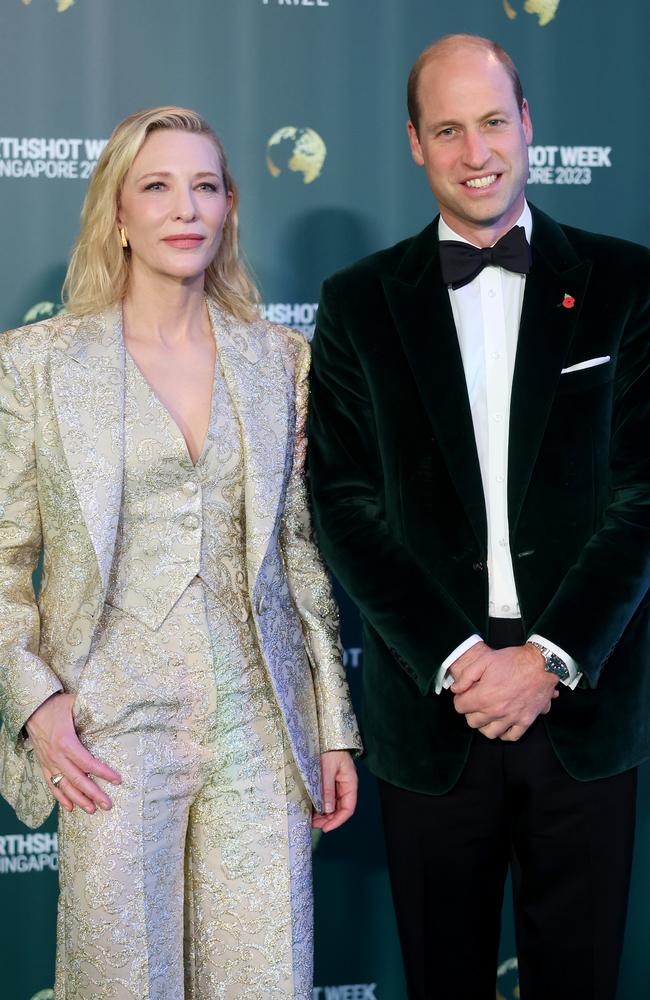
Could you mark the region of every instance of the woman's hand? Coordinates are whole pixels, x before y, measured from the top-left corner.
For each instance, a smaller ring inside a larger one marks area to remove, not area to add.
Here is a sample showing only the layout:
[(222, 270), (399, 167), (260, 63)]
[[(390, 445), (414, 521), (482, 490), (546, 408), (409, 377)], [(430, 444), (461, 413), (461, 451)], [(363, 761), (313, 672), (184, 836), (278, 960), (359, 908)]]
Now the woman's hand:
[(328, 832), (340, 826), (352, 816), (356, 807), (358, 779), (355, 765), (349, 752), (344, 750), (337, 750), (321, 754), (322, 787), (324, 813), (314, 813), (312, 820), (312, 827)]
[[(50, 697), (28, 718), (25, 727), (50, 790), (59, 803), (70, 813), (76, 804), (92, 815), (98, 806), (105, 810), (110, 809), (112, 805), (111, 800), (89, 775), (94, 775), (115, 784), (121, 784), (120, 775), (88, 752), (79, 740), (74, 725), (73, 713), (74, 695), (61, 692)], [(51, 776), (63, 774), (63, 780), (55, 786), (51, 780)]]

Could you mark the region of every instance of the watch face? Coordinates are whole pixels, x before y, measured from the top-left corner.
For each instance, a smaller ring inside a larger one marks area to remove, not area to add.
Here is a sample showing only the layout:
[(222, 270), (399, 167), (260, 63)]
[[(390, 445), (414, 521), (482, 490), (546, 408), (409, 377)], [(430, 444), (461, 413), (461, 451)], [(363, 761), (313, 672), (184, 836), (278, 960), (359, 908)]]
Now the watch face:
[(553, 653), (550, 653), (546, 658), (546, 670), (555, 674), (562, 680), (568, 679), (569, 675), (569, 671), (563, 660)]
[(545, 670), (556, 675), (563, 681), (567, 680), (570, 676), (570, 672), (566, 664), (559, 656), (549, 649), (536, 641), (532, 641), (532, 645), (536, 646), (543, 655), (545, 663)]
[(564, 661), (555, 653), (535, 640), (529, 640), (533, 646), (534, 646), (541, 652), (545, 662), (545, 670), (556, 675), (563, 681), (569, 680), (570, 672)]

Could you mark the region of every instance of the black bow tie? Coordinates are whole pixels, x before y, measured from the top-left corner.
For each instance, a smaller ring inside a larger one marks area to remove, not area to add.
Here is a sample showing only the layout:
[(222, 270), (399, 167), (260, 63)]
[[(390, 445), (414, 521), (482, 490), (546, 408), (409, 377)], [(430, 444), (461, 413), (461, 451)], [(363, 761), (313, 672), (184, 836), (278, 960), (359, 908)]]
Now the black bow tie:
[(458, 289), (473, 280), (485, 266), (492, 265), (523, 274), (528, 274), (531, 264), (531, 252), (523, 227), (516, 226), (511, 229), (492, 247), (480, 249), (464, 242), (449, 240), (441, 240), (439, 244), (441, 269), (444, 282), (453, 289)]

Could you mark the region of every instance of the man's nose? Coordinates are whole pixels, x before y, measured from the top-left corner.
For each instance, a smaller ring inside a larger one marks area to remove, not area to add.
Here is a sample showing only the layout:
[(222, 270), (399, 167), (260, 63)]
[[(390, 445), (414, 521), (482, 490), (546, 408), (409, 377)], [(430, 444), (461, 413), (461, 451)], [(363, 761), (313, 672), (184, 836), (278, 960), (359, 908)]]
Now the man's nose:
[(479, 169), (483, 167), (490, 157), (491, 152), (484, 136), (481, 132), (468, 131), (465, 136), (463, 153), (466, 164), (473, 169)]

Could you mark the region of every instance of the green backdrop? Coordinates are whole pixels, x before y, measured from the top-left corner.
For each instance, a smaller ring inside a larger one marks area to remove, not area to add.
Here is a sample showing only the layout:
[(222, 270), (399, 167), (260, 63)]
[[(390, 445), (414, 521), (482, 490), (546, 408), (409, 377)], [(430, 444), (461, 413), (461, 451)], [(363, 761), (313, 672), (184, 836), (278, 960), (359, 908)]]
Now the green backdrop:
[[(102, 144), (116, 121), (138, 108), (165, 103), (185, 104), (204, 113), (223, 138), (242, 191), (242, 239), (261, 286), (268, 317), (311, 331), (321, 278), (336, 268), (422, 228), (436, 211), (424, 177), (410, 159), (405, 136), (405, 79), (412, 63), (423, 46), (444, 32), (469, 31), (494, 37), (511, 52), (521, 71), (535, 126), (528, 197), (562, 221), (643, 242), (647, 239), (649, 204), (643, 180), (648, 161), (648, 131), (643, 115), (648, 86), (647, 36), (650, 17), (645, 0), (591, 0), (466, 0), (462, 3), (425, 0), (2, 0), (0, 11), (0, 189), (3, 239), (0, 248), (0, 329), (54, 312), (87, 178)], [(374, 784), (364, 770), (358, 816), (343, 830), (320, 841), (315, 857), (317, 942), (315, 999), (322, 1000), (403, 1000), (405, 995), (387, 884)], [(55, 822), (34, 834), (21, 827), (5, 803), (0, 803), (0, 994), (3, 1000), (47, 1000), (52, 986), (56, 884)], [(646, 941), (650, 910), (650, 770), (641, 770), (636, 862), (619, 1000), (645, 1000), (650, 993), (650, 953)], [(363, 660), (355, 612), (342, 597), (344, 641), (353, 693), (358, 696)], [(506, 906), (499, 991), (506, 1000), (516, 997), (512, 923)]]

